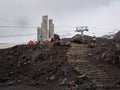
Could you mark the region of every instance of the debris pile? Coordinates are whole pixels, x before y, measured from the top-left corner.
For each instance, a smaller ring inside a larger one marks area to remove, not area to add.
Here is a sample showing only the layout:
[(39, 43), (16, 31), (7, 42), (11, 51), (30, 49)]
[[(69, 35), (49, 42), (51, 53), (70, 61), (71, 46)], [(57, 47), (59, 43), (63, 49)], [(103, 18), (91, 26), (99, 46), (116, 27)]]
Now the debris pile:
[(96, 60), (99, 60), (106, 63), (111, 64), (118, 66), (120, 66), (120, 43), (117, 41), (119, 41), (118, 38), (114, 40), (113, 39), (109, 40), (109, 39), (98, 38), (97, 41), (97, 47), (93, 49), (92, 53), (94, 53), (93, 56), (94, 60), (96, 57)]
[(13, 85), (20, 84), (29, 85), (37, 87), (45, 86), (46, 87), (52, 86), (53, 88), (53, 84), (55, 86), (67, 86), (71, 88), (78, 88), (76, 79), (80, 74), (73, 69), (68, 63), (66, 59), (67, 59), (66, 54), (68, 47), (69, 46), (54, 46), (51, 44), (47, 45), (24, 45), (16, 46), (11, 48), (5, 49), (1, 49), (0, 52), (0, 85)]
[[(30, 45), (21, 45), (15, 46), (11, 48), (5, 49), (1, 49), (0, 52), (0, 86), (3, 85), (7, 86), (10, 85), (25, 85), (39, 87), (53, 87), (55, 88), (50, 90), (54, 90), (58, 87), (66, 87), (67, 89), (68, 90), (87, 90), (93, 86), (94, 86), (86, 75), (83, 74), (83, 75), (74, 70), (71, 65), (67, 62), (67, 58), (66, 54), (68, 49), (71, 44), (70, 45), (71, 38), (67, 39), (63, 39), (59, 40), (59, 44), (55, 42), (42, 44)], [(94, 59), (92, 60), (100, 61), (118, 66), (120, 66), (120, 45), (119, 38), (116, 38), (116, 37), (120, 35), (116, 34), (115, 38), (110, 40), (102, 38), (97, 38), (95, 44), (95, 45), (88, 54), (89, 59)], [(83, 41), (81, 35), (77, 34), (72, 38), (72, 42), (78, 43), (82, 43), (84, 46)], [(88, 45), (88, 47), (92, 39), (92, 37), (88, 36), (84, 36), (85, 41), (88, 42), (84, 45)], [(58, 89), (61, 90), (65, 90), (63, 89)], [(101, 67), (100, 64), (99, 67)], [(92, 90), (94, 89), (89, 89)]]
[(84, 35), (84, 42), (82, 36), (80, 34), (76, 34), (76, 35), (72, 37), (71, 41), (75, 43), (82, 43), (87, 42), (93, 39), (92, 38), (91, 36)]

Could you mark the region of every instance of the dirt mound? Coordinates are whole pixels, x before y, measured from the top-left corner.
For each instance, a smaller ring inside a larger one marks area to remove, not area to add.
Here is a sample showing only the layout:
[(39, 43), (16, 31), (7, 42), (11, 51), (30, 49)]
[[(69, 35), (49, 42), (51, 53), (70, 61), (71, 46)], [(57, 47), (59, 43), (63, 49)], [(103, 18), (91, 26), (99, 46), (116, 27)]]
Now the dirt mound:
[(96, 40), (96, 43), (99, 44), (108, 43), (108, 39), (100, 37), (99, 36)]
[(52, 84), (53, 84), (52, 87), (62, 85), (64, 85), (72, 81), (75, 81), (75, 76), (76, 78), (79, 74), (68, 64), (66, 54), (68, 47), (66, 46), (54, 46), (51, 44), (49, 45), (36, 45), (32, 46), (24, 45), (16, 46), (11, 48), (5, 49), (1, 49), (0, 52), (0, 85), (12, 85), (19, 84), (37, 86), (42, 86), (43, 88), (44, 84), (46, 88), (48, 86)]
[(84, 41), (89, 41), (93, 39), (92, 38), (91, 36), (84, 35), (84, 40), (83, 39), (81, 35), (80, 34), (76, 34), (76, 35), (72, 37), (71, 41), (75, 43), (83, 43), (85, 42)]
[(97, 63), (98, 60), (99, 63), (103, 62), (107, 64), (116, 65), (114, 66), (120, 67), (120, 43), (116, 42), (111, 39), (110, 40), (108, 39), (101, 38), (97, 38), (97, 43), (95, 48), (91, 51), (92, 55), (92, 59), (95, 59)]

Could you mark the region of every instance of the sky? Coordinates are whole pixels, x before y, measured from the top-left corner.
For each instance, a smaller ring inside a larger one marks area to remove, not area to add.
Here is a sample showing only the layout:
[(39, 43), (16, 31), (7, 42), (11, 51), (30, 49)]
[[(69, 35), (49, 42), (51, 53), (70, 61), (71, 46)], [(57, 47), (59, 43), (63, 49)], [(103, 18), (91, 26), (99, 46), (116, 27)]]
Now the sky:
[[(97, 36), (101, 36), (105, 34), (108, 34), (108, 32), (114, 33), (120, 30), (120, 17), (119, 19), (120, 13), (120, 0), (0, 0), (0, 43), (5, 42), (22, 42), (30, 40), (35, 40), (36, 38), (36, 32), (37, 28), (35, 27), (39, 27), (41, 23), (41, 20), (43, 15), (47, 15), (54, 20), (55, 28), (55, 33), (57, 33), (62, 37), (71, 37), (78, 33), (75, 32), (76, 28), (77, 27), (84, 26), (88, 26), (89, 31), (84, 33), (88, 35), (93, 35), (93, 33)], [(10, 27), (12, 26), (18, 26), (16, 27)]]

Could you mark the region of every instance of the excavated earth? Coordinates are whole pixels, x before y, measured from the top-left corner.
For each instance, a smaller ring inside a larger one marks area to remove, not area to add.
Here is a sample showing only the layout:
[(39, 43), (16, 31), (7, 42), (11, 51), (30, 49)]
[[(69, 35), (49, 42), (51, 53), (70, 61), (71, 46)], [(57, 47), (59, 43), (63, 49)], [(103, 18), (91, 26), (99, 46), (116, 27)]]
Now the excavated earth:
[[(120, 90), (120, 73), (119, 71), (120, 69), (117, 65), (117, 64), (112, 65), (108, 63), (102, 62), (101, 64), (101, 59), (99, 56), (102, 54), (99, 54), (99, 55), (95, 53), (98, 49), (98, 47), (93, 48), (89, 48), (87, 44), (79, 44), (71, 43), (71, 46), (67, 54), (68, 58), (68, 61), (73, 68), (75, 68), (75, 70), (87, 76), (96, 89), (97, 90)], [(111, 59), (111, 57), (107, 56), (105, 57), (108, 59), (110, 59), (111, 61), (114, 61), (112, 58), (112, 60)], [(114, 54), (109, 52), (109, 54), (113, 55)], [(106, 60), (104, 59), (102, 59), (102, 60)], [(103, 53), (105, 52), (100, 52)]]
[(77, 89), (82, 90), (83, 87), (86, 90), (92, 88), (93, 86), (89, 80), (84, 76), (78, 72), (68, 63), (66, 54), (68, 50), (69, 46), (56, 46), (51, 43), (52, 44), (38, 45), (31, 45), (33, 46), (25, 45), (19, 45), (11, 48), (5, 49), (1, 49), (0, 52), (0, 90), (39, 90), (79, 90)]
[[(11, 48), (5, 49), (1, 49), (0, 52), (0, 90), (53, 90), (120, 90), (120, 72), (119, 58), (120, 54), (119, 47), (118, 43), (112, 42), (108, 40), (108, 42), (106, 42), (106, 40), (100, 38), (97, 43), (95, 47), (90, 48), (88, 44), (83, 44), (75, 43), (71, 42), (70, 45), (55, 45), (51, 43), (42, 45), (31, 45), (33, 46), (25, 45), (19, 45)], [(69, 42), (69, 39), (65, 41)]]

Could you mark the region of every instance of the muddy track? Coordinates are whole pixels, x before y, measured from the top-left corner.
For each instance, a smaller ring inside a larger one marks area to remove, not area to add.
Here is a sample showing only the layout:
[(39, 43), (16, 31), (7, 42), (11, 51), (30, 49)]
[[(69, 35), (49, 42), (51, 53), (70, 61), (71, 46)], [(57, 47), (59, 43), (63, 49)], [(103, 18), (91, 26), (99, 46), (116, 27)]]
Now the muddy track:
[(79, 44), (71, 43), (71, 46), (67, 53), (68, 61), (73, 68), (77, 71), (83, 74), (88, 76), (93, 84), (95, 84), (97, 88), (106, 89), (111, 89), (115, 90), (118, 89), (116, 90), (120, 89), (120, 85), (117, 85), (116, 83), (116, 79), (112, 76), (110, 75), (102, 69), (92, 63), (89, 58), (91, 58), (88, 55), (91, 49), (86, 46), (87, 45)]

